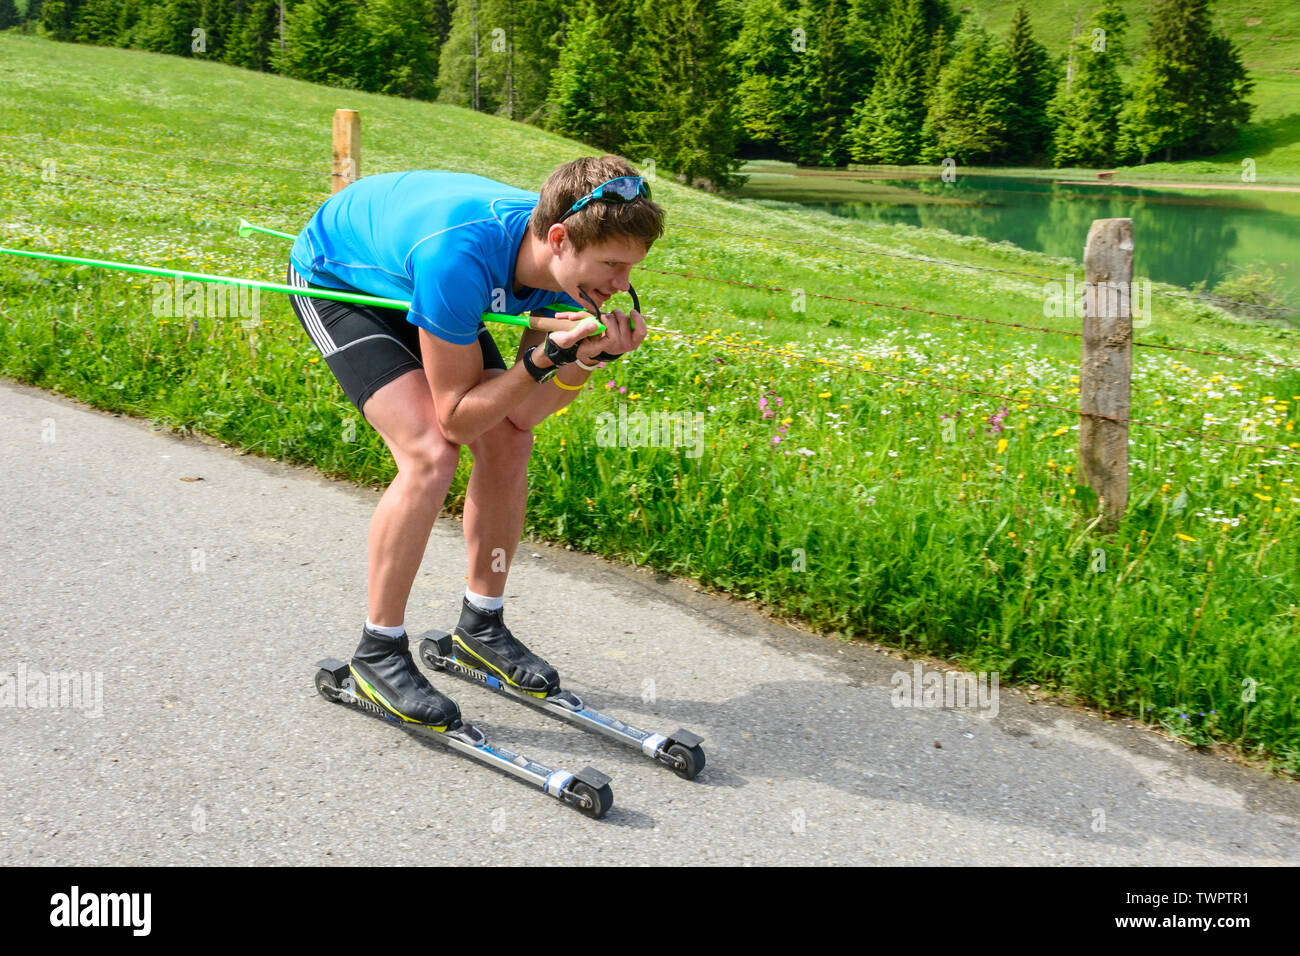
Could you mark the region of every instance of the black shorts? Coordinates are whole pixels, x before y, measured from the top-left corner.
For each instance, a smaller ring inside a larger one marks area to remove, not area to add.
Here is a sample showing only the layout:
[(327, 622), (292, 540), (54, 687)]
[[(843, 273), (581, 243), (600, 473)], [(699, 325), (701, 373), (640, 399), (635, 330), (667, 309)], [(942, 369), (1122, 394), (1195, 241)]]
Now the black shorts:
[[(407, 311), (356, 304), (330, 299), (290, 295), (290, 303), (301, 324), (356, 408), (364, 415), (363, 405), (378, 389), (408, 371), (423, 368), (418, 327), (406, 320)], [(478, 333), (484, 368), (506, 369), (499, 350), (485, 324), (480, 321)], [(326, 288), (306, 282), (290, 262), (287, 273), (287, 284), (302, 288)]]

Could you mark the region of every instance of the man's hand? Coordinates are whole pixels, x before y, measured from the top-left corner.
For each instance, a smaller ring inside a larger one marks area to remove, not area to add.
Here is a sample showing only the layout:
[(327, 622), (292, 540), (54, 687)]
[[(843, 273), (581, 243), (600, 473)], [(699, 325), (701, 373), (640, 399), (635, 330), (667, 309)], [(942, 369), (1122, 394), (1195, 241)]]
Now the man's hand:
[[(644, 341), (648, 331), (647, 323), (639, 312), (624, 313), (620, 310), (602, 313), (606, 331), (598, 336), (589, 336), (596, 329), (590, 311), (557, 313), (556, 317), (571, 320), (583, 320), (577, 329), (564, 333), (549, 333), (552, 340), (562, 347), (566, 347), (577, 341), (581, 342), (578, 351), (578, 357), (589, 364), (598, 355), (605, 352), (615, 355), (623, 354), (634, 350)], [(630, 325), (635, 321), (635, 331)]]

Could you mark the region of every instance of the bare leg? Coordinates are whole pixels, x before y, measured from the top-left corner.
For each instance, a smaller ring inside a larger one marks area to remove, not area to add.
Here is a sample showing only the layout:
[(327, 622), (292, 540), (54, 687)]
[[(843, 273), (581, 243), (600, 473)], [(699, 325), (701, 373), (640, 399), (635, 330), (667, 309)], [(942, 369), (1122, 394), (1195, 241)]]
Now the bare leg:
[(527, 465), (533, 443), (533, 432), (519, 429), (508, 418), (470, 445), (474, 459), (467, 490), (464, 514), (464, 531), (469, 557), (469, 589), (488, 597), (504, 596), (509, 569), (524, 527), (528, 488)]
[(364, 414), (390, 447), (399, 472), (382, 497), (370, 523), (368, 588), (370, 622), (380, 626), (395, 626), (404, 623), (407, 602), (437, 516), (441, 510), (459, 459), (460, 446), (446, 441), (437, 425), (432, 398), (423, 370), (412, 370), (377, 391), (365, 404)]

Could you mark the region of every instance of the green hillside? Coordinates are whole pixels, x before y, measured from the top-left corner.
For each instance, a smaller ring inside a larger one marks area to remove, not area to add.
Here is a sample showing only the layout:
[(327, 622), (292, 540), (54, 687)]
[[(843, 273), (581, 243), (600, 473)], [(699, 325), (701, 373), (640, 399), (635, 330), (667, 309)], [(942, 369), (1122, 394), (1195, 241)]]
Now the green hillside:
[[(1241, 49), (1244, 64), (1253, 72), (1300, 71), (1300, 6), (1287, 0), (1212, 0), (1212, 22), (1223, 29)], [(1029, 8), (1036, 38), (1054, 52), (1064, 52), (1071, 37), (1077, 11), (1081, 31), (1087, 28), (1090, 16), (1101, 4), (1099, 3), (1030, 4)], [(997, 35), (1006, 35), (1017, 4), (1000, 0), (971, 0), (954, 6), (959, 10), (969, 9), (978, 14), (984, 24)], [(1146, 0), (1121, 0), (1120, 5), (1129, 20), (1129, 46), (1136, 50), (1145, 44), (1151, 13), (1151, 3)]]
[[(1129, 511), (1116, 534), (1096, 532), (1096, 501), (1077, 473), (1079, 322), (1044, 314), (1050, 283), (1081, 276), (1080, 264), (946, 233), (834, 218), (774, 203), (740, 202), (683, 188), (660, 168), (654, 197), (668, 212), (668, 232), (632, 277), (654, 331), (641, 351), (598, 372), (570, 407), (538, 426), (530, 474), (529, 534), (693, 579), (845, 639), (870, 639), (1001, 675), (1003, 687), (1031, 683), (1088, 707), (1135, 716), (1193, 744), (1218, 746), (1300, 772), (1300, 493), (1295, 409), (1300, 402), (1300, 332), (1236, 321), (1157, 283), (1150, 324), (1136, 333), (1133, 425)], [(329, 193), (330, 121), (336, 107), (362, 112), (362, 175), (414, 167), (466, 170), (535, 190), (556, 165), (593, 150), (557, 136), (465, 109), (324, 88), (220, 65), (124, 50), (59, 44), (10, 34), (0, 41), (0, 244), (280, 281), (288, 256), (284, 240), (235, 236), (239, 217), (295, 233)], [(387, 484), (395, 470), (382, 440), (358, 418), (282, 297), (264, 295), (254, 323), (207, 313), (158, 316), (155, 284), (141, 276), (0, 256), (0, 374), (107, 408), (360, 482)], [(599, 416), (676, 415), (701, 422), (696, 442), (601, 442)], [(470, 463), (466, 454), (447, 501), (461, 507)], [(503, 354), (514, 356), (518, 331), (494, 325)]]

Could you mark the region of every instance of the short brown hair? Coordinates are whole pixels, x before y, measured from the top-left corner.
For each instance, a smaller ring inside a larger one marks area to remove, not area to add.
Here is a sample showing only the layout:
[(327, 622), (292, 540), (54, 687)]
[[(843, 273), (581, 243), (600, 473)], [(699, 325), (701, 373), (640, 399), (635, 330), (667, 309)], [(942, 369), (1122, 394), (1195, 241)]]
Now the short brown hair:
[[(576, 252), (614, 237), (629, 237), (640, 241), (647, 252), (664, 231), (664, 211), (648, 197), (640, 197), (632, 202), (590, 202), (563, 222)], [(550, 227), (581, 198), (597, 186), (616, 177), (641, 175), (625, 158), (611, 154), (598, 157), (582, 157), (559, 166), (550, 175), (540, 191), (540, 199), (530, 218), (530, 229), (537, 239), (545, 241)]]

